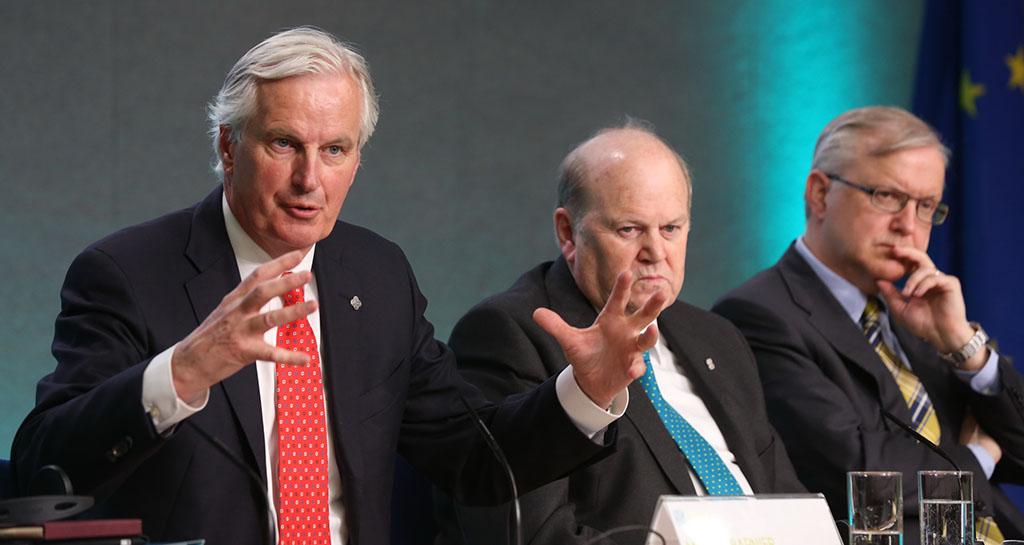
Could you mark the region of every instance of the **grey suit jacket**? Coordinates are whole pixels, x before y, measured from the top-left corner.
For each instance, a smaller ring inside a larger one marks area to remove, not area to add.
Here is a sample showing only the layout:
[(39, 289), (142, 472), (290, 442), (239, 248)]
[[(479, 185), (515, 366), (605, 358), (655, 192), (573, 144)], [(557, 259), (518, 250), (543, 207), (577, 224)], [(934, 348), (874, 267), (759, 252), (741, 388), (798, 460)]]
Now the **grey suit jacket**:
[[(666, 430), (638, 381), (629, 387), (630, 402), (621, 421), (615, 454), (522, 497), (525, 542), (540, 545), (564, 545), (584, 542), (602, 532), (625, 525), (648, 526), (659, 495), (694, 494), (686, 460)], [(742, 471), (756, 493), (803, 491), (780, 441), (768, 421), (754, 361), (740, 333), (725, 320), (682, 302), (675, 302), (659, 316), (659, 330), (721, 430)], [(596, 312), (577, 287), (563, 259), (542, 264), (523, 275), (510, 289), (481, 302), (456, 324), (450, 340), (463, 376), (482, 390), (493, 402), (530, 389), (561, 371), (567, 364), (557, 342), (532, 321), (532, 311), (541, 306), (554, 310), (573, 326), (586, 328), (596, 319)], [(507, 511), (458, 509), (457, 513), (447, 512), (447, 523), (442, 542), (487, 545), (504, 542)], [(616, 535), (600, 543), (643, 544), (647, 533), (637, 530)], [(452, 522), (456, 516), (463, 527), (461, 531)], [(716, 363), (713, 370), (705, 362), (708, 357)]]
[[(884, 418), (884, 411), (909, 424), (910, 412), (894, 380), (860, 330), (792, 245), (776, 265), (762, 272), (718, 301), (712, 310), (732, 320), (746, 336), (757, 360), (772, 421), (784, 440), (802, 481), (808, 488), (824, 492), (836, 518), (846, 519), (845, 472), (857, 470), (895, 470), (903, 473), (906, 544), (918, 543), (916, 472), (923, 469), (952, 470), (948, 462)], [(995, 396), (980, 396), (956, 377), (932, 347), (897, 325), (893, 329), (934, 405), (942, 431), (941, 446), (963, 470), (974, 471), (976, 508), (982, 514), (994, 513), (1007, 536), (1018, 535), (1024, 527), (1024, 519), (1003, 494), (986, 480), (973, 452), (957, 443), (963, 418), (969, 410), (1005, 451), (991, 482), (1021, 482), (1024, 477), (1024, 380), (1004, 357), (999, 361), (1002, 392)]]

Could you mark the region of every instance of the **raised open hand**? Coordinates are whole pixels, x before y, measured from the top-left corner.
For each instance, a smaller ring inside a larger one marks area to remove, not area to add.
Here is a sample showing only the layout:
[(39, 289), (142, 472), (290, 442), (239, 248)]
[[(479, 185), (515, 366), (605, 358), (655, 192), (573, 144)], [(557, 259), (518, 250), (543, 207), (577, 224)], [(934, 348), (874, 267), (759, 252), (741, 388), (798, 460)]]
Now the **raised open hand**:
[(627, 271), (620, 274), (604, 307), (591, 327), (581, 329), (570, 326), (554, 312), (545, 308), (538, 308), (533, 315), (535, 321), (558, 341), (573, 369), (575, 380), (582, 390), (597, 406), (608, 408), (615, 396), (643, 374), (646, 368), (641, 355), (658, 341), (658, 332), (653, 323), (665, 305), (667, 297), (659, 291), (647, 300), (645, 304), (633, 313), (626, 311), (632, 284), (632, 274)]
[(317, 302), (309, 301), (272, 311), (261, 313), (261, 308), (269, 301), (311, 281), (311, 273), (307, 271), (281, 276), (301, 261), (303, 253), (296, 251), (281, 256), (259, 267), (223, 298), (221, 302), (197, 328), (178, 344), (173, 353), (171, 365), (174, 385), (177, 395), (187, 402), (197, 402), (211, 386), (232, 375), (245, 366), (259, 360), (304, 366), (309, 360), (308, 354), (281, 349), (265, 342), (263, 336), (266, 331), (308, 315), (317, 309)]

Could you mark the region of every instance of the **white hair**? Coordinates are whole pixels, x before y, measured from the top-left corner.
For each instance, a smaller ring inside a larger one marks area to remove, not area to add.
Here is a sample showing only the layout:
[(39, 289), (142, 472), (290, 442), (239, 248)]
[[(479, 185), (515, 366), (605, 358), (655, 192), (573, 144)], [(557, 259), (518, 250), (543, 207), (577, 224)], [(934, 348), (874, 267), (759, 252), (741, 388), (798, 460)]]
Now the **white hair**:
[(256, 108), (256, 90), (259, 83), (307, 74), (323, 74), (336, 73), (351, 76), (358, 82), (362, 95), (361, 127), (358, 144), (360, 148), (365, 145), (373, 133), (379, 114), (378, 104), (366, 61), (351, 45), (345, 44), (329, 33), (315, 27), (303, 26), (276, 33), (255, 46), (242, 56), (227, 74), (223, 86), (208, 106), (209, 134), (212, 139), (215, 157), (214, 171), (223, 180), (223, 164), (220, 158), (219, 135), (221, 126), (229, 126), (231, 142), (238, 142)]
[(939, 150), (948, 164), (949, 151), (942, 143), (937, 133), (926, 123), (911, 113), (901, 108), (882, 106), (871, 106), (850, 110), (833, 119), (820, 134), (815, 147), (811, 168), (830, 174), (838, 174), (849, 165), (865, 157), (880, 157), (906, 149), (932, 147)]

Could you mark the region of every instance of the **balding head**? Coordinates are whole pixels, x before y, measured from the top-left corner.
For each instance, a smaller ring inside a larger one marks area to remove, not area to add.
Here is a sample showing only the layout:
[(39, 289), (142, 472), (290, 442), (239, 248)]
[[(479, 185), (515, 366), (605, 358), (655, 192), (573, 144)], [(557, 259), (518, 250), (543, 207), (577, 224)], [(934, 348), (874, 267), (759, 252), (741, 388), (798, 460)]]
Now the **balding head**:
[(632, 161), (639, 161), (662, 154), (668, 154), (676, 161), (681, 172), (687, 196), (687, 213), (692, 195), (690, 173), (686, 161), (650, 129), (641, 123), (631, 121), (624, 126), (602, 129), (589, 139), (580, 144), (565, 157), (560, 168), (557, 207), (567, 209), (575, 224), (587, 213), (592, 203), (590, 188), (594, 183), (598, 183), (610, 168), (629, 166)]
[(555, 231), (563, 255), (580, 290), (595, 308), (603, 307), (618, 276), (627, 270), (633, 274), (633, 281), (628, 308), (637, 309), (654, 293), (664, 292), (668, 304), (675, 300), (683, 283), (686, 245), (689, 229), (690, 191), (689, 174), (683, 159), (648, 129), (631, 126), (604, 130), (574, 149), (563, 162), (559, 191), (560, 203), (554, 214)]

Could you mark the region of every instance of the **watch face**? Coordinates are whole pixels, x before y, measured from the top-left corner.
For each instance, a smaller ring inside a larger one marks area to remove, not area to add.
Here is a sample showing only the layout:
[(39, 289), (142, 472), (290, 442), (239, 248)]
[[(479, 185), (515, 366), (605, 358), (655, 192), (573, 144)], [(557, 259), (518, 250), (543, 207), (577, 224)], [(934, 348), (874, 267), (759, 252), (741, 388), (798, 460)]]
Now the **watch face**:
[(978, 323), (970, 321), (970, 325), (975, 329), (975, 333), (961, 349), (955, 352), (947, 354), (939, 354), (942, 358), (952, 362), (958, 366), (964, 363), (981, 349), (989, 339), (988, 335)]

